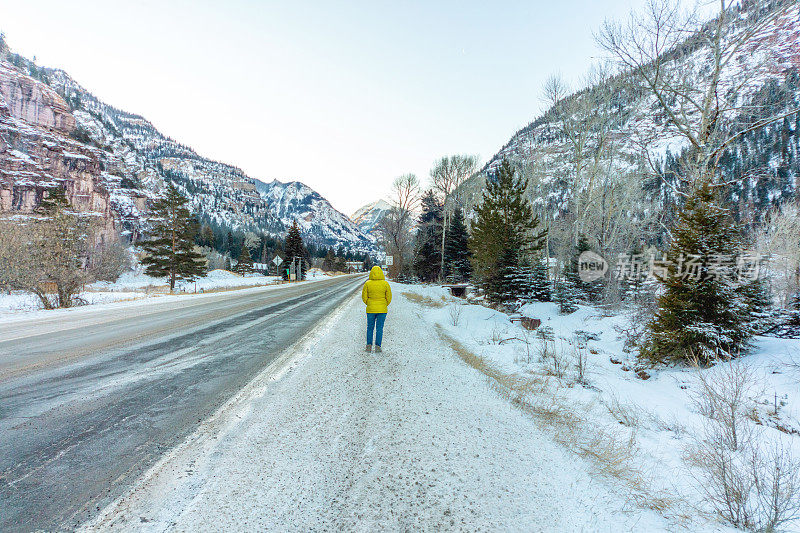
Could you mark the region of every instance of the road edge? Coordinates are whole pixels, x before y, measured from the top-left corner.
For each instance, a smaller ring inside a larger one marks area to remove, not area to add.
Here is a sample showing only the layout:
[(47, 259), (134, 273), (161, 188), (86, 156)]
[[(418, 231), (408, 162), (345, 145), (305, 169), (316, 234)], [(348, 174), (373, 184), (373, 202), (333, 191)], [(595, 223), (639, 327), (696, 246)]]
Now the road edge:
[[(135, 517), (128, 514), (130, 508), (140, 501), (148, 501), (147, 493), (167, 493), (170, 488), (178, 485), (184, 473), (195, 469), (197, 458), (207, 457), (209, 453), (244, 417), (251, 407), (252, 400), (263, 395), (270, 384), (281, 379), (304, 362), (313, 353), (312, 349), (342, 318), (347, 308), (352, 305), (358, 288), (356, 283), (343, 301), (313, 327), (307, 334), (285, 349), (257, 375), (200, 424), (189, 436), (166, 452), (133, 483), (124, 493), (100, 510), (98, 514), (78, 526), (75, 531), (87, 532), (104, 531), (130, 526)], [(172, 506), (179, 505), (181, 501), (172, 502)]]

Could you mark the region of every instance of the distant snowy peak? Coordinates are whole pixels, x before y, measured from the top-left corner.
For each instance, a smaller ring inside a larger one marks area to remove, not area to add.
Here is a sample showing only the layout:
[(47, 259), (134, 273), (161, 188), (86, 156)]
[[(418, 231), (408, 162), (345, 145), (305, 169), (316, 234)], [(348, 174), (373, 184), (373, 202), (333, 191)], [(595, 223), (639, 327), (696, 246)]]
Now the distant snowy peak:
[(316, 244), (331, 246), (341, 246), (355, 251), (376, 252), (375, 238), (364, 232), (346, 216), (332, 207), (330, 203), (317, 192), (300, 182), (294, 181), (286, 183), (275, 180), (268, 183), (255, 180), (256, 190), (267, 203), (271, 212), (275, 214), (287, 228), (296, 220), (305, 239)]
[(389, 203), (383, 200), (377, 200), (360, 208), (353, 213), (349, 218), (365, 233), (375, 235), (378, 229), (379, 224), (389, 211), (391, 207)]

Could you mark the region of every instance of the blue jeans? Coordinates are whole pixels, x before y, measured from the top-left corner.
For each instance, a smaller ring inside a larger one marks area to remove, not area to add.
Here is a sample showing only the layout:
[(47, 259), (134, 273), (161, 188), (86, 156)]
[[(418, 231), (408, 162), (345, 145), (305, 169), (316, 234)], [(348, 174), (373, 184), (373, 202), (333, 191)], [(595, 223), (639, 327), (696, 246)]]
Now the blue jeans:
[(369, 345), (373, 344), (373, 331), (377, 324), (377, 328), (375, 332), (375, 340), (374, 344), (377, 346), (381, 346), (383, 333), (384, 324), (387, 313), (367, 313), (367, 344)]

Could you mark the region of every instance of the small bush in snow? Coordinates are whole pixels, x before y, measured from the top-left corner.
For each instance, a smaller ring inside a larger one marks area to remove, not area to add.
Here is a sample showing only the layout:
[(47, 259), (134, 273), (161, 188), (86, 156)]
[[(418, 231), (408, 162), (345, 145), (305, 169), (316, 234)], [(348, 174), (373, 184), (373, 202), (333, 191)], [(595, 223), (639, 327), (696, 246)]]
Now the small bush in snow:
[(459, 326), (461, 320), (462, 312), (462, 307), (459, 303), (455, 303), (450, 305), (448, 309), (448, 313), (450, 320), (451, 326)]
[(707, 372), (698, 371), (697, 380), (700, 390), (694, 399), (699, 412), (708, 418), (717, 421), (723, 431), (723, 443), (732, 450), (736, 450), (743, 441), (747, 440), (750, 426), (746, 419), (748, 408), (752, 403), (752, 397), (758, 393), (756, 377), (747, 365), (737, 362), (731, 362), (726, 365), (715, 368)]
[(535, 336), (534, 330), (529, 330), (525, 328), (521, 328), (521, 339), (524, 344), (525, 348), (525, 363), (529, 365), (532, 361), (532, 344), (534, 340)]
[(621, 424), (628, 427), (636, 427), (640, 426), (642, 414), (638, 409), (630, 405), (621, 403), (618, 396), (613, 393), (609, 393), (609, 398), (607, 401), (603, 401), (603, 404), (611, 415)]
[(536, 337), (543, 340), (549, 341), (553, 341), (555, 337), (554, 334), (553, 328), (549, 326), (542, 326), (536, 330)]
[(702, 469), (698, 481), (714, 509), (726, 520), (738, 527), (759, 531), (773, 531), (778, 527), (800, 517), (800, 460), (791, 455), (789, 446), (781, 442), (765, 443), (763, 431), (757, 431), (747, 418), (755, 389), (755, 377), (749, 368), (739, 363), (732, 363), (711, 372), (697, 374), (700, 391), (695, 399), (698, 409), (707, 419), (702, 431), (697, 437), (692, 459)]
[(505, 329), (502, 325), (496, 324), (492, 328), (490, 340), (491, 344), (503, 344), (507, 340), (504, 335), (505, 333)]
[(586, 384), (586, 378), (588, 358), (588, 350), (585, 341), (581, 341), (577, 335), (572, 342), (572, 352), (575, 363), (575, 367), (577, 374), (577, 379), (579, 383)]
[(557, 349), (555, 341), (543, 341), (539, 346), (539, 359), (545, 366), (546, 371), (555, 377), (560, 379), (565, 377), (569, 362), (568, 358), (563, 349)]

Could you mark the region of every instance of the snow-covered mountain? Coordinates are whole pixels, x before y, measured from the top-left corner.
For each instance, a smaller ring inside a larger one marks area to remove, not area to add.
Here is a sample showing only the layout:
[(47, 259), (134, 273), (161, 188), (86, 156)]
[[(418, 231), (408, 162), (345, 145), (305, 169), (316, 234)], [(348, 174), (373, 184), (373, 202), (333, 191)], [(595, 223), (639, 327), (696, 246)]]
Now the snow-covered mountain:
[[(671, 209), (675, 202), (673, 190), (661, 182), (643, 183), (643, 176), (649, 173), (647, 157), (652, 160), (664, 176), (679, 172), (679, 159), (689, 143), (668, 127), (665, 113), (648, 89), (626, 72), (567, 96), (516, 133), (487, 163), (481, 171), (465, 182), (462, 191), (468, 207), (479, 202), (487, 177), (496, 171), (503, 159), (507, 159), (529, 177), (531, 199), (538, 208), (554, 218), (564, 215), (570, 199), (579, 195), (593, 183), (584, 169), (585, 179), (575, 181), (575, 142), (580, 142), (587, 168), (593, 164), (613, 180), (634, 182), (645, 188), (658, 209)], [(775, 0), (755, 14), (744, 1), (736, 13), (743, 29), (749, 18), (768, 17), (769, 22), (747, 40), (723, 73), (723, 78), (733, 85), (748, 80), (739, 94), (735, 109), (741, 110), (739, 115), (725, 116), (726, 124), (747, 123), (747, 109), (768, 109), (776, 116), (800, 107), (800, 3), (789, 0)], [(800, 115), (795, 115), (750, 131), (728, 147), (719, 160), (723, 181), (733, 183), (724, 192), (738, 220), (758, 222), (773, 206), (796, 197), (800, 182)], [(666, 68), (675, 73), (694, 72), (696, 76), (706, 75), (710, 52), (703, 39), (690, 38), (667, 55)], [(579, 129), (572, 140), (564, 131), (565, 120), (573, 121)], [(643, 139), (654, 139), (647, 148), (643, 148)]]
[(192, 209), (202, 222), (224, 230), (247, 231), (283, 236), (292, 220), (298, 219), (307, 240), (320, 244), (334, 245), (357, 251), (377, 252), (374, 239), (362, 232), (316, 192), (304, 186), (274, 182), (265, 188), (237, 167), (203, 157), (190, 148), (162, 134), (145, 117), (120, 110), (99, 100), (62, 70), (43, 68), (12, 52), (0, 37), (0, 150), (0, 211), (30, 211), (41, 201), (44, 190), (59, 184), (65, 188), (72, 204), (78, 208), (104, 218), (109, 229), (134, 242), (147, 232), (147, 202), (161, 193), (167, 181), (173, 182), (189, 199)]
[(378, 226), (383, 217), (388, 213), (391, 208), (390, 204), (382, 199), (377, 201), (364, 205), (353, 213), (350, 218), (361, 230), (362, 232), (373, 235), (377, 235)]
[(354, 251), (371, 252), (375, 250), (375, 238), (363, 231), (346, 216), (332, 207), (330, 203), (318, 193), (304, 184), (296, 181), (285, 183), (275, 180), (268, 183), (255, 180), (255, 186), (260, 195), (267, 203), (271, 212), (288, 228), (296, 220), (306, 240), (330, 246), (344, 246)]

